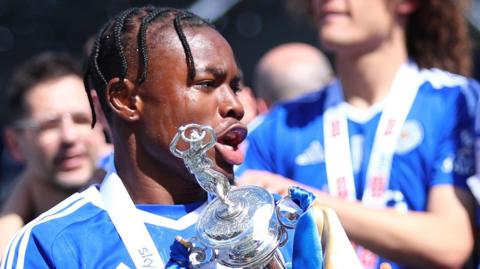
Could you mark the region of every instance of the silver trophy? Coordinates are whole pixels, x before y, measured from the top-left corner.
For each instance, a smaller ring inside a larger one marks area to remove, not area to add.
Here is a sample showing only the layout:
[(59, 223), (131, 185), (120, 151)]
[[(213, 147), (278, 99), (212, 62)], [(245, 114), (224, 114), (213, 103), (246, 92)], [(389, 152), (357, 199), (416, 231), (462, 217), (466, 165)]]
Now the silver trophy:
[[(199, 268), (214, 261), (222, 265), (233, 268), (288, 268), (289, 266), (282, 258), (279, 248), (287, 242), (288, 238), (286, 230), (294, 228), (299, 217), (303, 212), (288, 196), (275, 203), (273, 196), (266, 190), (256, 186), (232, 187), (225, 176), (212, 168), (212, 161), (207, 156), (207, 151), (213, 147), (216, 142), (216, 134), (210, 126), (195, 124), (189, 124), (180, 127), (170, 146), (171, 152), (176, 156), (183, 159), (187, 168), (195, 177), (199, 185), (215, 198), (206, 206), (196, 225), (196, 236), (187, 240), (183, 240), (183, 244), (188, 247), (191, 268)], [(180, 144), (184, 147), (182, 151)]]

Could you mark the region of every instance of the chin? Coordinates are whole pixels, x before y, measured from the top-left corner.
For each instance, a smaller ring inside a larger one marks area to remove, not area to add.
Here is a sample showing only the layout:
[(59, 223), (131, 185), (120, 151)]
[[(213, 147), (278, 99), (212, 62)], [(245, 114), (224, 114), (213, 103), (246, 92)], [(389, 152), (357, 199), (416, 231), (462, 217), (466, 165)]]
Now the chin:
[(67, 190), (78, 190), (83, 188), (86, 187), (91, 180), (92, 178), (92, 174), (90, 173), (74, 173), (76, 174), (64, 175), (58, 175), (58, 176), (53, 183), (60, 189)]
[(356, 40), (354, 40), (354, 33), (350, 33), (350, 31), (333, 29), (322, 29), (319, 33), (319, 38), (324, 48), (330, 51), (334, 52), (340, 49), (347, 47), (356, 45)]

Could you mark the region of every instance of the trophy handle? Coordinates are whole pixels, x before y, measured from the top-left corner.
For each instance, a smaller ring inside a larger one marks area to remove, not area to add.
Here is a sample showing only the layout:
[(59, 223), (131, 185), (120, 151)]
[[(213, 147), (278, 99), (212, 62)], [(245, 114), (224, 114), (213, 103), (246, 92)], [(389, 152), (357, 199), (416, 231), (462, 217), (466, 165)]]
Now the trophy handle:
[(280, 249), (277, 249), (274, 254), (271, 261), (267, 265), (265, 268), (266, 269), (283, 269), (292, 268), (290, 267), (285, 265), (282, 261), (281, 254), (279, 250)]
[(190, 247), (188, 247), (189, 256), (188, 256), (190, 264), (189, 268), (196, 269), (200, 268), (213, 261), (214, 261), (216, 255), (213, 249), (207, 247), (200, 243), (200, 241), (195, 237), (194, 237), (189, 240), (188, 240), (190, 244)]
[(289, 237), (288, 238), (288, 234), (286, 230), (286, 227), (282, 225), (280, 229), (280, 232), (279, 247), (283, 247), (288, 241)]
[[(185, 151), (182, 151), (177, 148), (177, 145), (180, 139), (190, 144), (190, 147), (196, 147), (193, 145), (198, 145), (200, 150), (207, 150), (211, 148), (215, 144), (216, 140), (216, 135), (212, 127), (193, 123), (179, 127), (176, 134), (170, 144), (170, 150), (176, 157), (181, 158), (185, 155)], [(210, 136), (210, 140), (206, 144), (202, 144), (202, 141), (206, 138), (207, 132)], [(193, 131), (188, 135), (186, 134), (189, 130)]]
[(300, 217), (304, 212), (291, 198), (289, 194), (278, 201), (275, 209), (278, 222), (284, 227), (288, 229), (294, 229)]
[(182, 158), (183, 154), (183, 152), (178, 149), (177, 146), (178, 142), (182, 135), (179, 129), (170, 144), (170, 150), (173, 155), (179, 158)]

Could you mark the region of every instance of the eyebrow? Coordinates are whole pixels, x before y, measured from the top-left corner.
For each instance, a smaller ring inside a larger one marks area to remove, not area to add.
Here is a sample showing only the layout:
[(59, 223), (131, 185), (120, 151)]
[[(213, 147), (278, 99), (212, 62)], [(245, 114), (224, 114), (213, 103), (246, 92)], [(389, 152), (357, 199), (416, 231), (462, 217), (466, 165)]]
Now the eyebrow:
[(210, 67), (206, 66), (208, 67), (202, 67), (197, 69), (197, 73), (210, 73), (219, 76), (226, 76), (226, 71), (223, 69), (218, 68), (214, 67)]
[[(201, 67), (197, 69), (196, 73), (208, 73), (212, 74), (216, 76), (226, 77), (227, 74), (225, 70), (215, 67), (210, 67), (206, 66), (208, 67)], [(239, 83), (243, 81), (243, 76), (239, 73), (238, 73), (232, 78), (232, 82), (237, 83)]]

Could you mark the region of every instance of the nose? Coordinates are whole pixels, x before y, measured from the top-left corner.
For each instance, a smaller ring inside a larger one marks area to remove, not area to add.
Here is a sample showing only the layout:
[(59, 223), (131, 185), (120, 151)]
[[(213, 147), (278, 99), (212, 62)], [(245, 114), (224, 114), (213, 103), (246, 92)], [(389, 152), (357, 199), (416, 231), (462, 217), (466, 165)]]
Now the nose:
[(230, 87), (224, 87), (223, 89), (222, 87), (219, 108), (220, 115), (225, 118), (230, 117), (240, 120), (243, 118), (244, 114), (244, 110), (243, 106), (233, 91)]
[(74, 122), (73, 121), (71, 117), (63, 117), (62, 119), (62, 123), (60, 126), (60, 136), (63, 143), (71, 143), (75, 142), (78, 137), (78, 132)]

